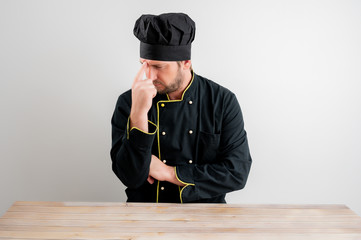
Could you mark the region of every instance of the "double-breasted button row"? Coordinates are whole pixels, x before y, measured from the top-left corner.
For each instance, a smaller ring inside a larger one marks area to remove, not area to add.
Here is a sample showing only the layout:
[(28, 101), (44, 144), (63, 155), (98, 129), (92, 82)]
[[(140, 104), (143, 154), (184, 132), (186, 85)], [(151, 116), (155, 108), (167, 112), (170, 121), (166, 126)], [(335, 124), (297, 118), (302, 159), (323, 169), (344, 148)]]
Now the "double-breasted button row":
[[(191, 164), (193, 163), (193, 160), (189, 160), (188, 163)], [(166, 164), (167, 160), (162, 160), (163, 163)]]
[[(190, 129), (188, 132), (189, 134), (193, 134), (193, 130)], [(165, 133), (167, 132), (163, 131), (160, 133), (164, 136), (167, 134)], [(191, 105), (193, 104), (193, 103), (190, 99), (188, 103)], [(165, 104), (163, 103), (160, 104), (161, 107), (165, 107)]]
[[(189, 130), (188, 132), (191, 136), (193, 134), (193, 130)], [(165, 133), (167, 132), (163, 131), (160, 133), (164, 136), (167, 134)]]
[[(189, 105), (192, 105), (193, 103), (192, 99), (191, 101), (190, 99), (188, 102)], [(165, 104), (163, 103), (160, 104), (161, 107), (165, 107)]]

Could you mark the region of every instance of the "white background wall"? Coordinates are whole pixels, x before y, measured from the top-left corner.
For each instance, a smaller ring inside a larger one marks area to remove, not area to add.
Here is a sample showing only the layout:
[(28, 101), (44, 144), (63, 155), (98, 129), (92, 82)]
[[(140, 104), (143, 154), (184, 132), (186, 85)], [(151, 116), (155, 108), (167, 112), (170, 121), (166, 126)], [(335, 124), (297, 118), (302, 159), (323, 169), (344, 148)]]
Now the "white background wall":
[(298, 203), (345, 204), (361, 216), (361, 11), (361, 2), (344, 0), (254, 1), (165, 1), (25, 1), (1, 0), (0, 6), (0, 216), (15, 200), (64, 201), (125, 201), (124, 187), (112, 172), (110, 156), (111, 130), (110, 121), (118, 95), (129, 89), (139, 66), (139, 43), (132, 33), (135, 20), (143, 13), (186, 12), (193, 18), (197, 25), (192, 58), (195, 72), (218, 82), (236, 93), (242, 108), (254, 163), (245, 189), (228, 195), (228, 203)]

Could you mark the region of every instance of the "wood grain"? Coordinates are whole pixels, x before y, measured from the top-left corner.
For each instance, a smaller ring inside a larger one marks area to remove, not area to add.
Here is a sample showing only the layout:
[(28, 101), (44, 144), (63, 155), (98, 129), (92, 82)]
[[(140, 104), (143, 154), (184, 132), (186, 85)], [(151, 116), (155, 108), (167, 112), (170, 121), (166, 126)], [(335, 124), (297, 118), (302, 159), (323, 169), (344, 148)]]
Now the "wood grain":
[(127, 203), (108, 202), (104, 203), (94, 202), (28, 202), (20, 201), (14, 203), (0, 219), (0, 239), (17, 239), (21, 240), (36, 239), (130, 239), (134, 240), (151, 239), (248, 239), (252, 240), (269, 239), (289, 239), (293, 240), (304, 239), (361, 239), (361, 218), (344, 205), (250, 205), (228, 204), (181, 204)]

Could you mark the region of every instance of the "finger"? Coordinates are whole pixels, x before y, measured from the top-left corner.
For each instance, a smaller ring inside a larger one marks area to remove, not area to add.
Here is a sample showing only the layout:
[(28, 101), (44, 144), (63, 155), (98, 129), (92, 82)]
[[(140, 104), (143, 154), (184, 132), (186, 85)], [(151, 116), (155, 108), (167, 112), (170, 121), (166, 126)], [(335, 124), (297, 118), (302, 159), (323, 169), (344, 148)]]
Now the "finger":
[(146, 79), (150, 79), (150, 76), (151, 68), (148, 66), (145, 70)]
[(148, 64), (146, 71), (146, 75), (147, 79), (155, 80), (156, 78), (155, 70), (150, 67), (149, 66)]
[(156, 90), (155, 92), (152, 96), (153, 99), (157, 94)]
[(143, 74), (144, 76), (145, 71), (148, 66), (147, 62), (143, 62), (143, 63), (135, 78), (134, 82), (137, 82), (142, 80), (143, 78)]
[(154, 85), (152, 86), (154, 87), (152, 98), (153, 98), (157, 95), (157, 91), (155, 87), (154, 86)]
[[(138, 91), (142, 91), (144, 93), (143, 91), (147, 91), (145, 92), (155, 94), (157, 93), (157, 90), (154, 84), (153, 85), (153, 80), (147, 79), (146, 80), (142, 80), (144, 81), (134, 83), (133, 86), (134, 89), (138, 89)], [(152, 96), (154, 97), (156, 95)]]
[(154, 182), (154, 179), (150, 176), (148, 176), (147, 181), (151, 184), (155, 183)]
[(147, 80), (143, 80), (140, 82), (136, 82), (133, 84), (133, 88), (142, 89), (152, 89), (156, 90), (155, 86), (154, 85), (152, 80), (146, 79)]

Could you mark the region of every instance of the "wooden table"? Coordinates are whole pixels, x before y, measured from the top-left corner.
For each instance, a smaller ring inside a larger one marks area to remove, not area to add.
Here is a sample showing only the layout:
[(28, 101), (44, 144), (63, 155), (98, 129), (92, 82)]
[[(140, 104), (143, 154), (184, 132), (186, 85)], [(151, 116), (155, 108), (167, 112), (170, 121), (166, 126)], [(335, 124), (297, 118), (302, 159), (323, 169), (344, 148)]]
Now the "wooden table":
[(130, 239), (134, 240), (145, 239), (199, 239), (203, 240), (212, 239), (222, 240), (235, 239), (245, 239), (249, 240), (260, 239), (273, 240), (286, 239), (290, 240), (301, 239), (333, 240), (348, 239), (361, 239), (361, 218), (344, 205), (246, 205), (224, 204), (165, 204), (143, 203), (94, 203), (72, 202), (15, 202), (11, 208), (0, 218), (0, 239), (98, 239)]

